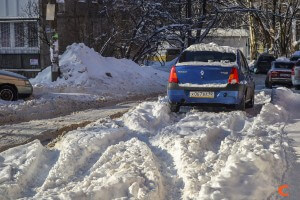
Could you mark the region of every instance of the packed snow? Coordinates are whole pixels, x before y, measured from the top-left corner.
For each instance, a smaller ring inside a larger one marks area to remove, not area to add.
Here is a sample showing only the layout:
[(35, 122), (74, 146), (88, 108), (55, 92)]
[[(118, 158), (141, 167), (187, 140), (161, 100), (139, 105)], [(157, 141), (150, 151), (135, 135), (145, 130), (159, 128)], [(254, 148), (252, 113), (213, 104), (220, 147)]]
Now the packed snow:
[(192, 45), (185, 50), (186, 51), (212, 51), (231, 53), (236, 53), (237, 49), (232, 47), (226, 46), (220, 46), (214, 43), (210, 43), (208, 44), (196, 44)]
[[(280, 87), (274, 94), (273, 103), (269, 103), (272, 95), (264, 90), (256, 94), (256, 107), (260, 104), (264, 104), (259, 114), (252, 117), (241, 111), (221, 112), (211, 112), (203, 110), (191, 110), (185, 113), (174, 114), (170, 112), (167, 98), (163, 97), (154, 102), (143, 102), (119, 119), (102, 119), (85, 127), (68, 133), (53, 147), (42, 146), (39, 141), (34, 141), (28, 144), (10, 149), (0, 154), (0, 199), (107, 199), (193, 199), (210, 200), (229, 199), (233, 200), (248, 199), (268, 199), (274, 196), (278, 187), (282, 182), (287, 169), (287, 162), (292, 154), (287, 136), (283, 133), (283, 129), (289, 119), (287, 103), (292, 105), (296, 100), (288, 89), (284, 89), (284, 93)], [(284, 94), (276, 98), (276, 92)]]
[(66, 52), (60, 57), (60, 62), (62, 77), (55, 82), (51, 82), (51, 67), (48, 67), (38, 74), (36, 78), (30, 80), (34, 88), (34, 92), (32, 97), (25, 101), (21, 100), (14, 102), (8, 102), (0, 101), (0, 124), (11, 123), (58, 116), (64, 114), (69, 114), (73, 112), (103, 105), (106, 102), (118, 102), (130, 99), (134, 99), (138, 96), (146, 97), (165, 92), (168, 78), (168, 73), (164, 71), (154, 69), (147, 66), (140, 66), (130, 60), (107, 57), (103, 57), (92, 49), (82, 44), (74, 44), (66, 48)]

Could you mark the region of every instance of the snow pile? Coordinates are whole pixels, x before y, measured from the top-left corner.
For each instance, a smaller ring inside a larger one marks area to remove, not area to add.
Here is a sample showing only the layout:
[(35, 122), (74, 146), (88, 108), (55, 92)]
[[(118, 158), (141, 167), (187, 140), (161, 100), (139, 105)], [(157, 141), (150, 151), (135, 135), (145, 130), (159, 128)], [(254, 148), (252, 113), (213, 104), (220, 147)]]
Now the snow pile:
[(60, 62), (62, 74), (62, 78), (60, 78), (55, 82), (51, 82), (51, 68), (49, 67), (39, 73), (37, 77), (30, 80), (34, 88), (33, 96), (28, 100), (24, 101), (8, 102), (0, 101), (0, 125), (10, 122), (14, 123), (36, 119), (55, 117), (60, 115), (67, 114), (85, 109), (94, 108), (108, 101), (112, 103), (127, 100), (135, 100), (142, 97), (148, 97), (166, 92), (166, 87), (169, 74), (163, 71), (154, 69), (146, 66), (141, 67), (132, 61), (125, 59), (107, 58), (103, 57), (93, 50), (82, 44), (73, 44), (67, 48), (66, 52), (61, 57)]
[(278, 62), (290, 62), (290, 59), (286, 57), (280, 57), (275, 60)]
[(186, 51), (212, 51), (231, 53), (236, 53), (237, 49), (232, 47), (226, 46), (220, 46), (214, 43), (205, 44), (201, 43), (203, 44), (196, 44), (192, 45), (185, 50)]
[[(14, 198), (46, 199), (50, 198), (69, 199), (197, 199), (205, 200), (234, 199), (268, 199), (274, 194), (282, 181), (286, 170), (289, 151), (288, 140), (282, 131), (288, 117), (286, 106), (274, 100), (275, 104), (267, 103), (256, 117), (247, 117), (246, 113), (241, 111), (212, 113), (193, 110), (187, 113), (175, 114), (170, 112), (166, 98), (161, 98), (156, 102), (145, 102), (130, 111), (118, 120), (102, 119), (83, 128), (68, 133), (51, 149), (42, 146), (37, 141), (0, 153), (0, 199)], [(262, 91), (257, 97), (262, 103), (271, 97)], [(289, 100), (295, 101), (291, 92)], [(286, 90), (281, 92), (290, 93)]]
[(119, 59), (108, 57), (103, 57), (98, 53), (83, 44), (74, 44), (66, 48), (66, 52), (61, 56), (60, 61), (62, 77), (52, 84), (50, 77), (51, 71), (50, 66), (43, 71), (35, 78), (30, 80), (32, 84), (36, 87), (73, 88), (74, 92), (80, 88), (84, 88), (88, 91), (106, 96), (117, 96), (126, 95), (129, 93), (142, 93), (146, 92), (149, 93), (164, 91), (168, 76), (168, 73), (156, 70), (150, 67), (144, 66), (142, 67), (130, 60), (124, 59)]
[(175, 65), (178, 59), (179, 58), (176, 58), (171, 61), (167, 62), (162, 63), (164, 62), (154, 62), (148, 61), (147, 64), (153, 68), (159, 70), (165, 71), (166, 72), (170, 72), (171, 68)]
[(41, 119), (48, 118), (52, 116), (57, 116), (69, 114), (78, 111), (91, 108), (98, 108), (101, 104), (110, 99), (96, 95), (79, 93), (48, 93), (50, 94), (45, 94), (40, 97), (32, 98), (25, 101), (21, 100), (14, 102), (0, 101), (0, 125), (8, 123), (15, 123), (25, 121), (29, 121), (33, 119)]

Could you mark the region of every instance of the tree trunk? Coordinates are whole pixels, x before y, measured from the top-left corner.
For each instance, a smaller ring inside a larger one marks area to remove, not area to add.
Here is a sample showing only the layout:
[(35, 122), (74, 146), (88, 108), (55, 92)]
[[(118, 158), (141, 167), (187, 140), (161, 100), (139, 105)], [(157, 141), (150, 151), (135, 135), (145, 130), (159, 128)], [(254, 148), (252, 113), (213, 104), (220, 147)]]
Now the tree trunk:
[[(250, 60), (255, 60), (257, 55), (257, 40), (254, 27), (254, 18), (252, 14), (250, 12), (249, 15), (249, 24), (250, 40)], [(249, 8), (252, 8), (253, 6), (253, 0), (248, 0), (249, 6)]]

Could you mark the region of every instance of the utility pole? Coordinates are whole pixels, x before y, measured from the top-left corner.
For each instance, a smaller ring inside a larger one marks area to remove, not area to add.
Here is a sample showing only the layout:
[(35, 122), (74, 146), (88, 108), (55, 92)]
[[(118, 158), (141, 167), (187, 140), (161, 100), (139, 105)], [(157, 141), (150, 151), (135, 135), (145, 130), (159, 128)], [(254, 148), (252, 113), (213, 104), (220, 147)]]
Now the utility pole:
[(57, 21), (57, 17), (58, 7), (56, 1), (57, 0), (48, 0), (46, 16), (46, 19), (49, 23), (50, 32), (49, 30), (50, 44), (50, 57), (52, 65), (51, 66), (51, 76), (52, 82), (56, 81), (60, 74), (59, 63), (59, 45), (58, 40)]
[[(192, 22), (192, 0), (186, 0), (186, 17), (191, 24)], [(192, 36), (192, 31), (190, 28), (188, 31), (187, 46), (190, 46), (192, 42), (191, 40)]]

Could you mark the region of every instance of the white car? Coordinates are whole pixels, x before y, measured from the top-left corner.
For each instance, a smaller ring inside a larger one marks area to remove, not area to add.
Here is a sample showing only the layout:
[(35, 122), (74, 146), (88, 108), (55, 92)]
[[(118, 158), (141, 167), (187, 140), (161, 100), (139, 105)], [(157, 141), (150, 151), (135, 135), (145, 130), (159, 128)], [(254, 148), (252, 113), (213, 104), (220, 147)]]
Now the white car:
[(298, 60), (293, 68), (291, 74), (292, 80), (293, 86), (294, 84), (295, 89), (300, 90), (300, 60)]

